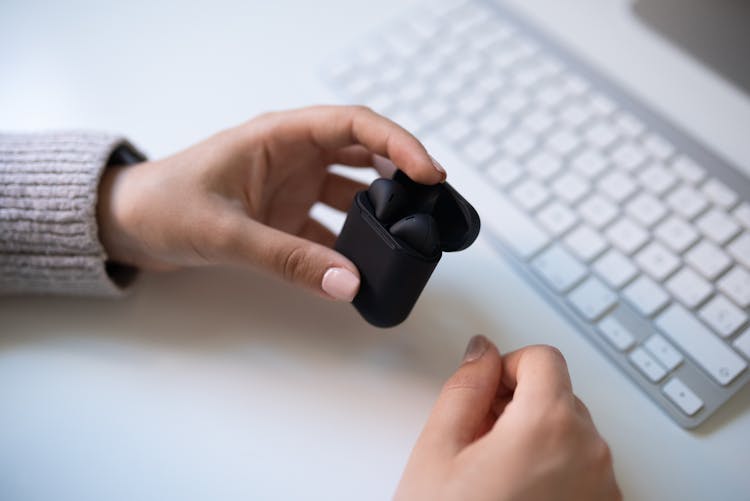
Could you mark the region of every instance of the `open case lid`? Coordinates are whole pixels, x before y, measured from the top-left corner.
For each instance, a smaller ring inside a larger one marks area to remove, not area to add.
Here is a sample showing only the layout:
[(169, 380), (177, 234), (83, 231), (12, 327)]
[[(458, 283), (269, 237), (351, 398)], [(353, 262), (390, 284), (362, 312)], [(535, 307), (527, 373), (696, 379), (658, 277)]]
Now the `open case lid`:
[(441, 250), (450, 252), (463, 250), (471, 245), (478, 236), (481, 224), (479, 216), (475, 209), (448, 183), (442, 183), (434, 185), (424, 185), (411, 180), (402, 170), (397, 170), (392, 179), (405, 188), (414, 204), (414, 212), (431, 214), (436, 220), (440, 236), (440, 244)]

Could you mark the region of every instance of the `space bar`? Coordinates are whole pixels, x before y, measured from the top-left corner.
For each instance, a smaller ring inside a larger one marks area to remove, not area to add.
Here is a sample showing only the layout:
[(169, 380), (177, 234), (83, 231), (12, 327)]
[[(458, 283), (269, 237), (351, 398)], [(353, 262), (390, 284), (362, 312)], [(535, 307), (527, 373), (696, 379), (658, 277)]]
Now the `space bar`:
[[(498, 189), (482, 174), (475, 170), (474, 172), (483, 178), (481, 183), (472, 183), (471, 199), (479, 213), (483, 227), (488, 227), (515, 252), (524, 259), (528, 259), (539, 251), (550, 241), (550, 237), (540, 228), (536, 222), (519, 209)], [(459, 166), (467, 163), (459, 157), (439, 139), (430, 137), (422, 138), (429, 151), (445, 165)]]

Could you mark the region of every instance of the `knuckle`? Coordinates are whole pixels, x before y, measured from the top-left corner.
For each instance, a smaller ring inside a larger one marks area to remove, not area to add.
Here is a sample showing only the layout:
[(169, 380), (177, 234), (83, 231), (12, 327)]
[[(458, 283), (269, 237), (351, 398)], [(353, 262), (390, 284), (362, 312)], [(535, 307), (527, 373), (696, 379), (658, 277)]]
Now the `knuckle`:
[(450, 392), (469, 389), (469, 390), (478, 389), (483, 387), (482, 381), (473, 374), (467, 371), (459, 370), (448, 379), (443, 386), (443, 392)]
[(554, 346), (541, 344), (529, 347), (528, 356), (550, 365), (558, 365), (563, 367), (567, 367), (567, 363), (564, 356), (560, 350)]
[(305, 251), (303, 247), (299, 245), (294, 245), (287, 249), (286, 252), (279, 253), (277, 264), (277, 268), (284, 279), (290, 281), (294, 281), (303, 277), (305, 273), (307, 260)]
[(547, 421), (546, 426), (550, 433), (555, 437), (564, 438), (571, 436), (576, 431), (579, 426), (579, 421), (578, 416), (571, 405), (565, 401), (559, 401), (546, 411)]
[(606, 441), (599, 436), (594, 442), (592, 455), (594, 463), (599, 466), (606, 469), (612, 468), (613, 460), (611, 450)]
[(553, 346), (549, 345), (538, 345), (534, 347), (537, 352), (539, 356), (545, 357), (555, 361), (560, 361), (565, 362), (565, 359), (561, 351), (557, 348)]

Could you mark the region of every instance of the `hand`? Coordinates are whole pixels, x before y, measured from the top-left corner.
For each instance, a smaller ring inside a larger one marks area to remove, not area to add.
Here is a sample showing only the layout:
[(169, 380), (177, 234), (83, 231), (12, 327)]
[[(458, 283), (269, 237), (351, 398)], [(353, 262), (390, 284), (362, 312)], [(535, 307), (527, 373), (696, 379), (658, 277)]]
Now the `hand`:
[(599, 435), (585, 406), (573, 393), (564, 357), (554, 348), (542, 346), (528, 347), (501, 357), (496, 348), (485, 337), (477, 336), (470, 343), (462, 365), (446, 384), (413, 451), (394, 498), (405, 500), (620, 500), (621, 496), (615, 480), (609, 448)]
[(396, 124), (366, 108), (330, 106), (265, 114), (240, 126), (224, 131), (174, 156), (129, 167), (107, 168), (100, 184), (98, 214), (100, 237), (110, 259), (145, 269), (172, 269), (177, 267), (222, 264), (249, 266), (269, 271), (330, 298), (351, 301), (359, 288), (359, 273), (352, 262), (330, 248), (337, 236), (309, 215), (312, 205), (319, 201), (341, 211), (348, 210), (355, 193), (367, 186), (348, 178), (329, 172), (330, 164), (342, 164), (359, 167), (376, 166), (393, 171), (396, 165), (419, 183), (434, 184), (444, 180), (445, 172), (427, 153), (417, 139)]

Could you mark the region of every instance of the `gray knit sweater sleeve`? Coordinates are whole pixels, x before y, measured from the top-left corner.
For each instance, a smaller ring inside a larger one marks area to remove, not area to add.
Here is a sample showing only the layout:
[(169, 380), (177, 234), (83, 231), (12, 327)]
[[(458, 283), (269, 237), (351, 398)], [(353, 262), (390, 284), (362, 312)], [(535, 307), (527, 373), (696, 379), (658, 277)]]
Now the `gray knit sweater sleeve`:
[(66, 132), (38, 134), (0, 134), (0, 294), (32, 293), (43, 294), (118, 295), (133, 276), (134, 270), (108, 263), (105, 252), (99, 240), (96, 216), (97, 190), (101, 174), (114, 154), (124, 148), (141, 157), (123, 138), (104, 134)]

